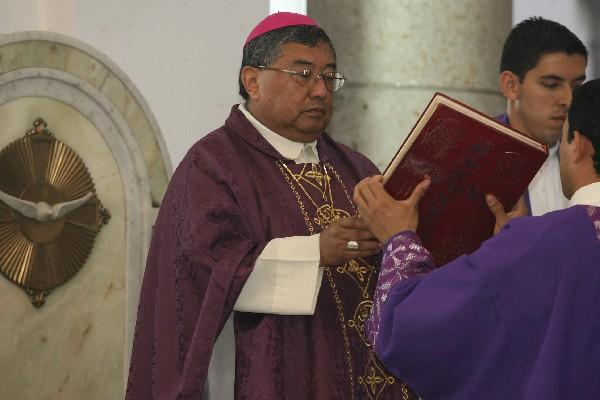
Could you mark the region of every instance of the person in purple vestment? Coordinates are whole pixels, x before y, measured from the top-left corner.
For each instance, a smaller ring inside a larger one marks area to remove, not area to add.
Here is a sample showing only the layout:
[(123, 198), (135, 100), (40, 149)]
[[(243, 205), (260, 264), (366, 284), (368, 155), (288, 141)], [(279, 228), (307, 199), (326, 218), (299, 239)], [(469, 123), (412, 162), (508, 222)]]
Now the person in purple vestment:
[[(422, 245), (415, 231), (418, 224), (417, 205), (431, 183), (426, 179), (416, 187), (411, 197), (403, 201), (395, 201), (384, 190), (379, 176), (367, 178), (355, 187), (355, 199), (360, 215), (378, 238), (386, 243), (372, 311), (365, 329), (380, 359), (394, 375), (408, 384), (425, 400), (508, 399), (540, 400), (565, 399), (600, 399), (600, 384), (597, 375), (600, 370), (600, 208), (600, 79), (586, 83), (576, 90), (560, 146), (560, 176), (565, 197), (570, 198), (571, 207), (536, 217), (521, 217), (508, 221), (501, 207), (491, 207), (503, 229), (472, 254), (462, 256), (434, 271), (430, 254)], [(488, 204), (498, 204), (492, 195), (488, 195)]]
[(379, 171), (366, 157), (332, 139), (325, 131), (333, 110), (333, 93), (342, 87), (345, 77), (337, 71), (335, 52), (329, 36), (308, 17), (292, 13), (276, 13), (259, 22), (245, 42), (239, 79), (240, 93), (245, 101), (233, 107), (224, 125), (194, 144), (174, 173), (161, 206), (154, 230), (142, 287), (126, 396), (128, 400), (213, 398), (218, 400), (239, 399), (273, 400), (286, 399), (413, 399), (410, 390), (382, 367), (364, 333), (363, 325), (371, 308), (377, 273), (377, 261), (373, 256), (381, 251), (381, 244), (357, 216), (351, 193), (359, 180)]
[(561, 128), (565, 119), (571, 102), (573, 90), (585, 80), (585, 72), (587, 61), (587, 50), (579, 38), (566, 27), (556, 22), (537, 17), (533, 17), (520, 22), (511, 30), (504, 44), (500, 64), (499, 86), (502, 93), (507, 99), (506, 113), (497, 118), (501, 121), (549, 146), (549, 156), (532, 181), (525, 196), (531, 215), (542, 215), (547, 212), (565, 208), (569, 203), (563, 195), (560, 184), (559, 169), (558, 144), (561, 134)]

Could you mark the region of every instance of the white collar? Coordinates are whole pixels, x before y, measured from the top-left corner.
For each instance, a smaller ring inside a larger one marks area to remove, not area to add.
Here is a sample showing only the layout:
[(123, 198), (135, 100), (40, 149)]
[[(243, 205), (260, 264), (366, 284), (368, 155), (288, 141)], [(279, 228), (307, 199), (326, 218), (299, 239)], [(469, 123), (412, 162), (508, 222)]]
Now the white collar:
[(557, 141), (553, 146), (549, 147), (548, 148), (548, 158), (550, 158), (558, 154), (558, 150), (560, 143), (560, 141)]
[[(296, 142), (288, 139), (278, 134), (267, 127), (255, 118), (247, 109), (244, 103), (240, 103), (238, 108), (261, 135), (271, 146), (285, 158), (295, 161), (297, 163), (318, 163), (319, 161), (317, 149), (316, 145), (317, 141), (306, 143)], [(302, 151), (308, 146), (313, 152)]]
[(570, 202), (570, 206), (577, 205), (590, 205), (600, 207), (600, 182), (597, 182), (584, 186), (578, 189), (572, 196)]

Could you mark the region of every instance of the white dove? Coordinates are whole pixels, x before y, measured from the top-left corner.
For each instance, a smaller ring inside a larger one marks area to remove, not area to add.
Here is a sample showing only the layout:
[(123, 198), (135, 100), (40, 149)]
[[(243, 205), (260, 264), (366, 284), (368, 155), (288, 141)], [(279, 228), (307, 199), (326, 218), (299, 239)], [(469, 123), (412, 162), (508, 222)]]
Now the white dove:
[(93, 196), (93, 192), (89, 192), (83, 197), (70, 201), (63, 202), (52, 205), (52, 206), (45, 202), (34, 202), (18, 198), (10, 195), (0, 190), (0, 200), (16, 211), (26, 217), (34, 219), (41, 222), (53, 221), (62, 217), (71, 211), (79, 207), (89, 200)]

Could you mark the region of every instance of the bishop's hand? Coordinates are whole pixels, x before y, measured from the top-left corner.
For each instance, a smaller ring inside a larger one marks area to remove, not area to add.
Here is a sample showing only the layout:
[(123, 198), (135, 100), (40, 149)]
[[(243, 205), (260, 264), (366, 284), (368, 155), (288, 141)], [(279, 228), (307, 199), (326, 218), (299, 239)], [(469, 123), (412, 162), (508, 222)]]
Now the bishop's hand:
[(4, 202), (9, 207), (25, 217), (31, 218), (41, 222), (53, 221), (63, 217), (68, 213), (78, 208), (88, 201), (93, 196), (93, 192), (89, 192), (84, 196), (74, 200), (58, 203), (51, 205), (42, 201), (38, 202), (34, 202), (18, 198), (10, 195), (0, 190), (0, 201)]
[(381, 246), (379, 242), (363, 221), (356, 217), (346, 217), (338, 220), (330, 224), (325, 231), (320, 233), (320, 266), (333, 266), (342, 264), (347, 261), (354, 258), (362, 258), (374, 255), (381, 251)]

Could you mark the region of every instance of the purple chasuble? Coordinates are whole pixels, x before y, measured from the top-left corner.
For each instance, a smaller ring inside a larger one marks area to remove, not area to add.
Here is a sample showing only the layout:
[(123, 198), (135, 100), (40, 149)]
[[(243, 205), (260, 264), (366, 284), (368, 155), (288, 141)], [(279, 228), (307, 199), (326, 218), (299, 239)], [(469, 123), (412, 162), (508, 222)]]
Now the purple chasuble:
[[(351, 199), (355, 184), (364, 177), (378, 173), (376, 167), (363, 156), (323, 134), (316, 143), (321, 164), (297, 164), (281, 158), (235, 106), (224, 126), (206, 136), (192, 147), (173, 175), (156, 221), (142, 289), (126, 398), (130, 400), (169, 399), (200, 399), (214, 343), (228, 317), (256, 260), (270, 239), (319, 233), (335, 218), (355, 214)], [(293, 316), (235, 312), (234, 317), (236, 344), (235, 399), (413, 399), (405, 385), (399, 383), (381, 366), (367, 340), (363, 327), (369, 313), (377, 275), (376, 260), (355, 259), (341, 266), (325, 269), (314, 316)]]
[(551, 400), (556, 399), (600, 399), (600, 382), (597, 377), (600, 366), (600, 226), (600, 208), (591, 206), (575, 206), (538, 217), (525, 217), (511, 221), (499, 234), (485, 242), (477, 252), (459, 258), (436, 270), (432, 270), (430, 257), (414, 233), (402, 232), (391, 240), (385, 251), (374, 301), (373, 312), (366, 328), (368, 336), (375, 344), (376, 352), (391, 372), (412, 387), (425, 400), (499, 399)]

